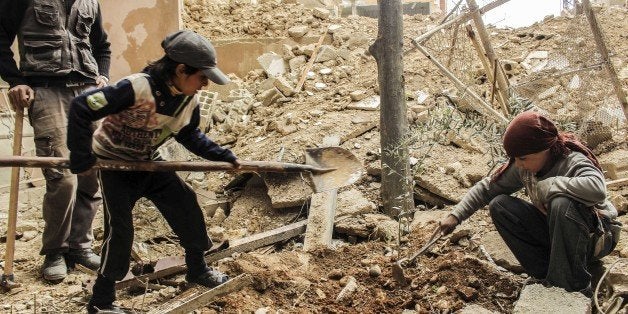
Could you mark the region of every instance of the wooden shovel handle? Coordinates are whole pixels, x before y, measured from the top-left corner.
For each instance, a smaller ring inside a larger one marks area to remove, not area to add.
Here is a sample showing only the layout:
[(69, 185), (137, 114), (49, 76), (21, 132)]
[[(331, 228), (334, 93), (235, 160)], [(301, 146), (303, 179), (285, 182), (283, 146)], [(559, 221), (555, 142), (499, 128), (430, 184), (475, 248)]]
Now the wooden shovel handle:
[[(249, 172), (302, 172), (323, 173), (336, 170), (332, 168), (323, 168), (305, 164), (262, 161), (240, 161), (240, 166), (237, 168), (232, 164), (228, 162), (208, 161), (136, 161), (106, 160), (102, 159), (97, 161), (94, 167), (99, 169), (123, 171), (226, 171)], [(68, 158), (54, 157), (39, 157), (17, 156), (11, 156), (9, 157), (0, 157), (0, 167), (12, 166), (54, 168), (69, 168), (70, 164)]]
[[(10, 195), (8, 216), (7, 235), (3, 281), (8, 280), (13, 280), (13, 266), (15, 246), (18, 201), (20, 168), (15, 166), (12, 169), (11, 176)], [(16, 109), (13, 142), (13, 156), (21, 156), (22, 137), (24, 112), (21, 107), (20, 109)]]

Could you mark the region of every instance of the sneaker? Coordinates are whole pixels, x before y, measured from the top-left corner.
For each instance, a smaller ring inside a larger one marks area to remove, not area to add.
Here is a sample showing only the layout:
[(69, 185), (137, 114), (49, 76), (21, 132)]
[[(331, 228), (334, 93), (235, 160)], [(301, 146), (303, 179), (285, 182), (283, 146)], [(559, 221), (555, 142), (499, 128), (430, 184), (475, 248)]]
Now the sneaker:
[(104, 305), (100, 306), (96, 305), (88, 305), (87, 312), (89, 314), (122, 314), (127, 313), (121, 309), (121, 308), (117, 306), (112, 304), (107, 304), (109, 305)]
[(55, 283), (61, 282), (67, 275), (67, 267), (65, 259), (62, 254), (50, 254), (45, 256), (44, 263), (42, 267), (42, 275), (45, 280)]
[(209, 288), (213, 288), (226, 282), (230, 279), (228, 276), (220, 271), (209, 268), (206, 272), (194, 278), (190, 278), (190, 276), (186, 274), (186, 280), (190, 283), (195, 283)]
[(70, 249), (66, 256), (68, 263), (70, 267), (74, 267), (75, 264), (79, 264), (88, 268), (92, 270), (97, 270), (100, 266), (100, 256), (94, 253), (92, 249)]

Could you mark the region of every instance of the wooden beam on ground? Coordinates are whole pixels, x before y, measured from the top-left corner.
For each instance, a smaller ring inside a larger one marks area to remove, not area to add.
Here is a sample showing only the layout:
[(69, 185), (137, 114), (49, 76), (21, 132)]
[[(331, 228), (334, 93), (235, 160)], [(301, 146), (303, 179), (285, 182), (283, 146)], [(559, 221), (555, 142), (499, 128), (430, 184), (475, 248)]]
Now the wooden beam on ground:
[(603, 36), (592, 8), (589, 0), (582, 0), (584, 12), (589, 22), (593, 35), (594, 40), (610, 79), (623, 110), (625, 118), (628, 120), (628, 101), (626, 97), (626, 94), (623, 89), (622, 84), (617, 75), (617, 73), (610, 59), (609, 53), (603, 38)]
[[(244, 238), (231, 241), (229, 248), (206, 256), (205, 259), (208, 264), (212, 263), (223, 258), (230, 257), (233, 253), (240, 252), (249, 252), (253, 250), (279, 242), (284, 241), (304, 233), (306, 229), (307, 220), (303, 220), (295, 223)], [(166, 268), (152, 273), (126, 279), (116, 283), (116, 290), (123, 289), (133, 286), (143, 286), (147, 280), (153, 280), (185, 272), (187, 268), (185, 264), (181, 264)]]
[(509, 124), (509, 120), (496, 110), (489, 104), (483, 99), (473, 91), (461, 81), (443, 65), (439, 62), (421, 45), (417, 43), (414, 43), (417, 48), (431, 61), (435, 64), (440, 71), (451, 80), (462, 94), (468, 94), (476, 100), (481, 106), (483, 110), (480, 110), (482, 113), (505, 125)]
[(611, 181), (607, 181), (606, 184), (608, 188), (613, 187), (617, 187), (625, 185), (628, 185), (628, 178), (621, 178), (623, 179), (619, 179)]
[[(337, 198), (337, 188), (331, 190), (313, 194), (311, 200), (308, 217), (308, 222), (305, 235), (303, 250), (310, 251), (319, 247), (330, 247), (333, 233), (334, 222)], [(323, 143), (323, 147), (339, 146), (340, 142), (340, 137), (336, 136), (329, 136), (324, 138)]]
[(215, 299), (221, 297), (230, 293), (238, 291), (251, 284), (251, 276), (247, 274), (242, 274), (221, 285), (211, 289), (201, 286), (197, 286), (187, 290), (171, 300), (161, 305), (158, 309), (154, 309), (148, 312), (150, 314), (181, 314), (188, 313), (201, 308), (212, 302)]
[(340, 144), (341, 144), (349, 140), (360, 136), (370, 131), (378, 126), (378, 121), (371, 121), (373, 122), (368, 122), (364, 123), (359, 127), (348, 134), (342, 136), (340, 140)]

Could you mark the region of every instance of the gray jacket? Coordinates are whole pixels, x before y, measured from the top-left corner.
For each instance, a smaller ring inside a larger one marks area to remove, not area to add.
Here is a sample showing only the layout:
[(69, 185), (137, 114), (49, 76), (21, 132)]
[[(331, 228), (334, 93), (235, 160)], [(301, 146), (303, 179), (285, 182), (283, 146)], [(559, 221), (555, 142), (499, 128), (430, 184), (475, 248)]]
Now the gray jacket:
[(569, 197), (589, 207), (593, 207), (601, 214), (610, 219), (617, 218), (617, 211), (607, 198), (605, 181), (602, 173), (587, 157), (578, 152), (571, 152), (566, 158), (560, 159), (543, 177), (537, 177), (512, 165), (493, 183), (489, 176), (480, 181), (473, 186), (451, 212), (460, 222), (468, 218), (477, 210), (487, 205), (494, 197), (504, 194), (510, 195), (525, 187), (526, 192), (533, 204), (542, 204), (546, 206), (552, 198), (559, 196)]
[(20, 68), (24, 76), (36, 76), (44, 74), (48, 76), (63, 76), (68, 74), (72, 71), (76, 71), (89, 78), (95, 78), (99, 75), (97, 63), (92, 53), (89, 36), (92, 25), (96, 19), (98, 11), (98, 2), (94, 0), (76, 0), (68, 13), (63, 0), (32, 0), (27, 8), (18, 33), (20, 48)]

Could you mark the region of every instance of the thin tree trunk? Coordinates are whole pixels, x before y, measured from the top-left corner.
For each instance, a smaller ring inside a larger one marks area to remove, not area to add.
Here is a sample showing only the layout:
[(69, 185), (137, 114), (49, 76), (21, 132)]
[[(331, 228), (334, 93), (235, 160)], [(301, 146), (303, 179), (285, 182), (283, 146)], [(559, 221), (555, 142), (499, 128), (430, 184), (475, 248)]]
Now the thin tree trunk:
[(378, 77), (380, 93), (380, 114), (382, 179), (381, 194), (385, 213), (391, 216), (397, 216), (408, 211), (413, 208), (412, 179), (409, 163), (407, 142), (403, 140), (408, 131), (408, 127), (403, 74), (403, 33), (402, 6), (400, 0), (379, 1), (379, 8), (378, 37), (369, 50), (376, 60), (378, 67)]

